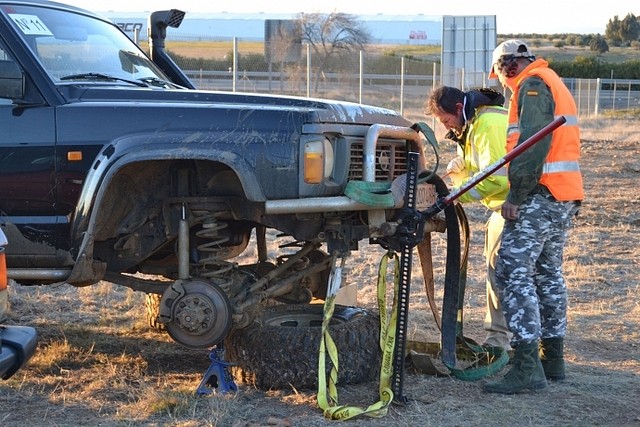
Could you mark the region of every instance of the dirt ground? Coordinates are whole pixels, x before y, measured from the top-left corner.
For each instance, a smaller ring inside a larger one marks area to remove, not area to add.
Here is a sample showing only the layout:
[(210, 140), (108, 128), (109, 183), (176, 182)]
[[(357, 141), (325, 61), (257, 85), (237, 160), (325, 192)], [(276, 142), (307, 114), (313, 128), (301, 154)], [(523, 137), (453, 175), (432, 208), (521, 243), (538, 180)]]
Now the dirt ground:
[[(143, 314), (143, 295), (105, 282), (87, 288), (15, 286), (11, 291), (10, 324), (31, 324), (39, 330), (39, 349), (26, 368), (9, 380), (0, 382), (0, 426), (230, 426), (237, 427), (274, 426), (325, 426), (343, 423), (352, 426), (640, 426), (640, 279), (640, 192), (640, 138), (630, 130), (628, 124), (592, 124), (583, 133), (583, 169), (587, 197), (571, 234), (565, 254), (565, 270), (570, 292), (569, 328), (566, 343), (567, 379), (538, 392), (504, 396), (483, 393), (482, 380), (474, 382), (412, 373), (405, 376), (404, 391), (409, 400), (405, 406), (392, 405), (383, 419), (358, 418), (347, 422), (326, 420), (318, 407), (314, 391), (286, 390), (261, 391), (240, 383), (238, 392), (195, 397), (195, 391), (209, 364), (208, 352), (183, 349), (162, 333), (148, 330)], [(465, 307), (465, 335), (478, 339), (483, 339), (484, 289), (482, 262), (482, 228), (487, 215), (481, 207), (468, 207), (467, 211), (472, 227), (471, 260)], [(381, 252), (378, 248), (366, 246), (352, 257), (349, 280), (358, 284), (358, 304), (371, 308), (375, 307), (375, 276)], [(437, 330), (427, 306), (418, 266), (413, 270), (409, 331), (410, 339), (437, 340)], [(342, 404), (367, 406), (378, 400), (377, 382), (339, 387), (339, 399)], [(436, 255), (436, 288), (441, 296), (443, 265)], [(436, 234), (433, 244), (435, 254), (444, 253), (444, 239)]]

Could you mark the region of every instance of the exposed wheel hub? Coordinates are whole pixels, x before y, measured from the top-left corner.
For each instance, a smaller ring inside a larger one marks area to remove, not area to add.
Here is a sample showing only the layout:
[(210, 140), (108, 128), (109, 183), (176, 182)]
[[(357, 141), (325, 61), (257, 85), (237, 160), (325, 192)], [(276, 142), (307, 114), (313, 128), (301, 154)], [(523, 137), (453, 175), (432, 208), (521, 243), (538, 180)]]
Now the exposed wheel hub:
[(167, 331), (172, 338), (179, 343), (189, 348), (200, 349), (210, 348), (223, 340), (231, 327), (232, 319), (232, 309), (226, 294), (219, 287), (210, 281), (199, 279), (178, 281), (166, 290), (161, 303), (161, 311), (169, 313), (170, 320), (167, 324)]
[(198, 295), (192, 296), (190, 295), (183, 298), (178, 302), (175, 308), (175, 319), (182, 328), (196, 334), (200, 334), (209, 329), (215, 324), (216, 310), (213, 301)]

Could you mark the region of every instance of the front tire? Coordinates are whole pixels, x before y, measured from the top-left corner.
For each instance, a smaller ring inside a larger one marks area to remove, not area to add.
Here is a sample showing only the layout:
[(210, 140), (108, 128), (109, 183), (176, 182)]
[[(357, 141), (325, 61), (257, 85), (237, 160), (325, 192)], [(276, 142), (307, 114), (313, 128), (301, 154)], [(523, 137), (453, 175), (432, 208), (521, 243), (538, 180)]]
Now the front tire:
[[(264, 311), (252, 324), (229, 335), (225, 341), (226, 359), (236, 365), (231, 369), (237, 379), (260, 389), (313, 389), (318, 387), (318, 364), (319, 350), (322, 328), (323, 304), (297, 304), (267, 307)], [(375, 380), (379, 375), (381, 356), (379, 345), (379, 317), (361, 308), (336, 305), (329, 331), (338, 349), (338, 384), (355, 384)], [(327, 375), (332, 365), (327, 356)]]

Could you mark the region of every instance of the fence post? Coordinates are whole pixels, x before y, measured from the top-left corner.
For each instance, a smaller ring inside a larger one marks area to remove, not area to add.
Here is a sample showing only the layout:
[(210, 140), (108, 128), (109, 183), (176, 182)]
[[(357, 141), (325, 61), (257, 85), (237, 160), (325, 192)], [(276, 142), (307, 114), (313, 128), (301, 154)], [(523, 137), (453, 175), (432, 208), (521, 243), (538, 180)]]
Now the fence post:
[(433, 62), (433, 66), (432, 81), (432, 90), (435, 89), (436, 85), (437, 70), (437, 66), (435, 62)]
[(237, 77), (238, 55), (237, 42), (237, 38), (233, 36), (233, 51), (232, 72), (232, 92), (236, 92)]
[(363, 59), (363, 52), (361, 49), (359, 52), (359, 103), (362, 104), (363, 100), (362, 96), (363, 94), (363, 74), (364, 76), (363, 67), (364, 62)]
[(588, 117), (591, 117), (591, 83), (592, 79), (587, 79), (587, 94), (588, 92), (587, 101), (587, 105)]
[(307, 83), (306, 94), (307, 98), (309, 98), (311, 93), (311, 59), (310, 54), (311, 50), (310, 48), (310, 44), (307, 44), (306, 47), (307, 58), (306, 59), (306, 75)]
[(582, 88), (582, 83), (581, 79), (576, 79), (577, 87), (577, 106), (579, 118), (580, 118), (582, 112), (581, 108), (582, 102), (581, 95), (582, 97), (581, 86)]
[[(437, 66), (435, 62), (433, 62), (432, 84), (432, 93), (435, 89), (437, 85), (436, 81), (437, 75)], [(431, 124), (432, 129), (436, 129), (436, 120), (435, 116), (433, 117), (432, 118), (432, 126)]]
[[(617, 81), (615, 80), (613, 80), (613, 94), (611, 98), (612, 98), (612, 110), (615, 111), (616, 109), (616, 103), (617, 85)], [(613, 75), (613, 72), (612, 73)]]
[(599, 108), (600, 91), (601, 83), (601, 78), (597, 78), (596, 81), (596, 89), (594, 111), (594, 116), (598, 118)]
[(401, 76), (400, 85), (401, 83), (400, 92), (400, 114), (403, 115), (404, 95), (405, 72), (405, 58), (403, 55), (401, 58)]

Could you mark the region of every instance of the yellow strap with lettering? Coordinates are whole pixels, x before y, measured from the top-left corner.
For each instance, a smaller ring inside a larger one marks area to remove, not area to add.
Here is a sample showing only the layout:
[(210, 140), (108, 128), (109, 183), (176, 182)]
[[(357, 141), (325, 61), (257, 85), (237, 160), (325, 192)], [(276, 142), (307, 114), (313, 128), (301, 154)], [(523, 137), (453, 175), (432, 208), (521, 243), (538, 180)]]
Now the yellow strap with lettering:
[[(379, 394), (380, 400), (366, 408), (362, 408), (338, 404), (337, 382), (338, 376), (338, 350), (329, 332), (329, 324), (334, 311), (335, 294), (330, 291), (324, 305), (324, 314), (322, 326), (322, 334), (320, 346), (318, 370), (319, 375), (317, 400), (319, 406), (323, 411), (325, 417), (334, 420), (345, 420), (364, 415), (376, 418), (382, 417), (387, 414), (388, 407), (393, 399), (393, 392), (391, 388), (391, 379), (393, 375), (393, 355), (394, 351), (397, 313), (396, 307), (400, 281), (399, 264), (399, 257), (395, 256), (391, 251), (382, 257), (379, 268), (377, 287), (377, 295), (380, 318), (380, 346), (383, 355), (380, 376)], [(389, 258), (394, 258), (394, 298), (390, 322), (388, 319), (386, 305), (386, 282), (387, 266)], [(331, 360), (332, 366), (328, 379), (325, 374), (326, 370), (326, 358), (327, 354)]]

